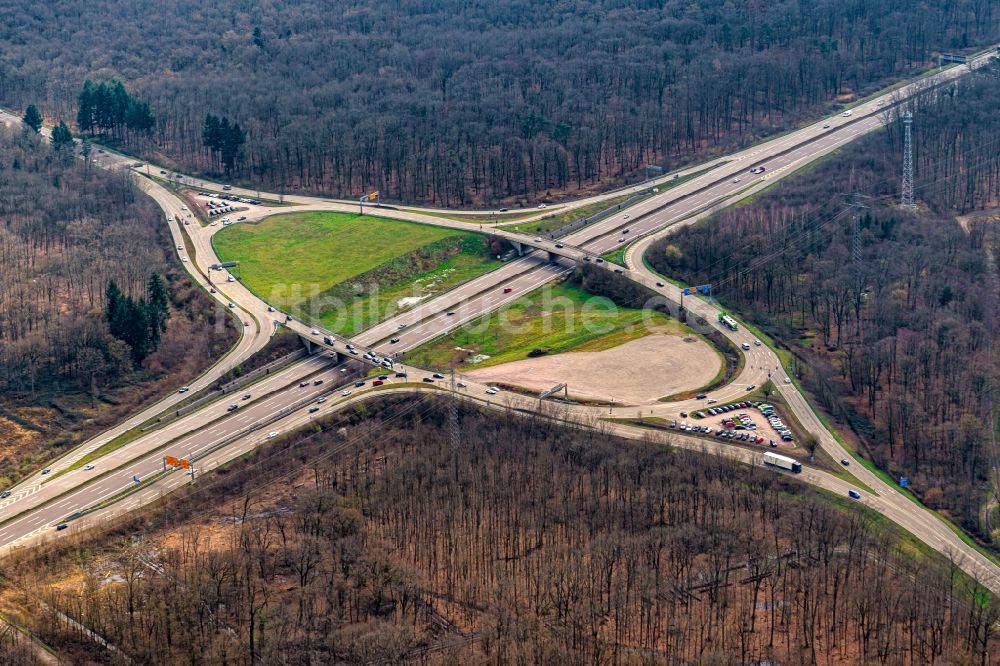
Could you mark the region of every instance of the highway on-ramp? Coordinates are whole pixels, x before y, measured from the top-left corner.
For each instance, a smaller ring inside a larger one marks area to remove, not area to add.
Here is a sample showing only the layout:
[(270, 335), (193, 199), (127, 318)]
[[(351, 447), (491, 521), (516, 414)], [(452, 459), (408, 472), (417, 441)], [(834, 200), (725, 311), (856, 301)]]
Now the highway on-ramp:
[[(907, 91), (897, 91), (894, 95), (872, 100), (838, 121), (829, 119), (724, 159), (713, 170), (631, 207), (628, 220), (618, 214), (569, 236), (563, 242), (597, 256), (646, 234), (645, 244), (654, 234), (765, 186), (798, 167), (882, 125), (882, 110)], [(358, 341), (390, 352), (386, 338), (397, 332), (399, 350), (406, 350), (519, 297), (523, 293), (571, 270), (568, 260), (547, 261), (546, 252), (536, 252), (428, 302), (419, 312), (411, 311), (383, 323), (358, 336)], [(162, 454), (131, 449), (99, 461), (102, 469), (111, 469), (99, 479), (87, 481), (78, 469), (61, 475), (64, 484), (18, 496), (14, 506), (34, 503), (37, 508), (25, 511), (0, 506), (0, 543), (28, 543), (65, 515), (128, 491), (133, 475), (150, 476)], [(865, 502), (915, 534), (935, 550), (960, 556), (963, 568), (996, 592), (1000, 592), (1000, 579), (996, 565), (962, 541), (938, 518), (906, 499), (866, 469), (850, 469), (875, 495), (865, 492)], [(241, 437), (241, 430), (271, 419), (286, 428), (308, 421), (309, 408), (300, 402), (311, 397), (294, 392), (309, 386), (279, 389), (238, 415), (220, 417), (216, 432), (206, 431), (206, 436), (182, 436), (173, 441), (183, 454), (197, 456), (216, 446), (214, 464), (262, 442), (258, 430)], [(229, 299), (247, 324), (249, 341), (233, 358), (247, 353), (268, 336), (271, 314), (264, 303), (236, 282), (217, 286), (219, 298)], [(848, 455), (825, 429), (794, 385), (777, 383), (800, 423), (820, 439), (821, 446), (835, 457)], [(188, 247), (180, 225), (189, 214), (177, 197), (150, 178), (142, 186), (163, 206), (178, 246)], [(754, 348), (739, 380), (715, 393), (737, 397), (743, 382), (755, 383), (777, 358), (766, 348)], [(207, 286), (208, 265), (216, 261), (204, 226), (184, 225), (195, 251), (198, 280)], [(700, 448), (757, 463), (757, 454), (735, 447), (678, 435), (673, 443)], [(638, 263), (621, 272), (676, 301), (675, 287), (656, 285), (657, 279)], [(475, 230), (476, 223), (441, 220), (425, 213), (379, 211), (386, 216)], [(851, 484), (816, 470), (806, 470), (802, 479), (842, 494)], [(564, 420), (591, 425), (598, 416), (594, 408), (565, 408)], [(536, 409), (538, 401), (507, 393), (504, 408), (524, 410)], [(140, 485), (139, 492), (101, 511), (127, 510), (152, 491)], [(692, 298), (688, 309), (712, 322), (715, 311), (711, 305)], [(303, 206), (337, 209), (338, 203), (304, 196), (295, 200)], [(533, 239), (505, 234), (508, 238), (555, 251), (554, 241)], [(648, 437), (648, 432), (630, 425), (612, 424), (623, 436)], [(465, 399), (484, 400), (484, 387), (470, 383)], [(963, 73), (955, 68), (936, 75), (939, 82)], [(166, 475), (154, 483), (177, 483), (178, 474)], [(766, 166), (764, 174), (749, 174), (750, 166)], [(295, 322), (298, 331), (308, 336), (307, 324)], [(288, 377), (302, 376), (298, 368), (290, 369)], [(659, 410), (677, 409), (677, 404), (664, 404)], [(195, 187), (211, 188), (213, 184), (203, 182)], [(360, 399), (361, 393), (337, 405)]]

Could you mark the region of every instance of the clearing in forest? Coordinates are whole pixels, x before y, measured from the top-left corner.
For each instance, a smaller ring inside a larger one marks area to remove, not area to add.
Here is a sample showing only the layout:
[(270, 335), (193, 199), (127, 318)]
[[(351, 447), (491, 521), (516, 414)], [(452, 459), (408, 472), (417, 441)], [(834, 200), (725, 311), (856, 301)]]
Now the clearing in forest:
[(574, 399), (622, 404), (654, 404), (662, 395), (700, 388), (710, 383), (722, 367), (720, 357), (708, 344), (698, 337), (653, 332), (648, 335), (602, 351), (569, 353), (528, 359), (470, 371), (467, 375), (479, 382), (512, 385), (539, 392), (561, 383), (567, 384), (569, 396)]
[(681, 323), (655, 311), (617, 306), (607, 298), (595, 296), (571, 284), (563, 283), (539, 288), (507, 306), (464, 325), (407, 353), (407, 362), (423, 368), (447, 369), (452, 365), (478, 379), (521, 386), (532, 390), (549, 388), (557, 383), (569, 383), (571, 395), (599, 400), (654, 401), (665, 394), (706, 385), (719, 373), (722, 361), (713, 347)]
[(444, 291), (499, 266), (484, 236), (426, 225), (369, 216), (332, 212), (301, 212), (272, 216), (257, 224), (231, 226), (212, 237), (216, 252), (223, 261), (240, 261), (238, 272), (248, 288), (270, 304), (306, 320), (317, 321), (333, 331), (350, 336), (427, 297)]

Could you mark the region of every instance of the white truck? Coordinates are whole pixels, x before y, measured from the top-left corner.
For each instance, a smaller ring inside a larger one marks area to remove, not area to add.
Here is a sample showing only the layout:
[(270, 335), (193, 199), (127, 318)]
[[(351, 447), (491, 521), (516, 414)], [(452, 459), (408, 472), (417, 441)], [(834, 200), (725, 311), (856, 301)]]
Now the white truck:
[(802, 472), (802, 464), (792, 458), (770, 452), (765, 452), (763, 457), (765, 465), (770, 465), (796, 473)]

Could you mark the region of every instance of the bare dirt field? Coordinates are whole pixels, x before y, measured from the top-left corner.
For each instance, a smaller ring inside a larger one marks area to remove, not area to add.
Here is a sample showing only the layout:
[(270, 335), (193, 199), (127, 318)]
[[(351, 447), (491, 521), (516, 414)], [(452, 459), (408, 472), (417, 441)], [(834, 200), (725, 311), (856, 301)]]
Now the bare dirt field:
[(542, 391), (561, 383), (567, 384), (570, 398), (632, 404), (653, 404), (661, 397), (682, 391), (696, 389), (709, 383), (722, 368), (721, 358), (708, 344), (696, 337), (652, 334), (607, 350), (596, 352), (573, 352), (518, 361), (471, 371), (465, 374), (476, 381), (514, 385), (533, 391)]

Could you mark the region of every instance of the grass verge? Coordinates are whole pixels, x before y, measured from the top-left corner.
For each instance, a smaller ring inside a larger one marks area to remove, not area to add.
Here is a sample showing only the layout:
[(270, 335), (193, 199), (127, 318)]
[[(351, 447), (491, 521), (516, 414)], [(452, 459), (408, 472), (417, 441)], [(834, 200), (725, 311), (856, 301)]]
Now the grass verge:
[(426, 296), (439, 293), (499, 266), (488, 238), (478, 234), (389, 219), (334, 212), (304, 212), (272, 216), (257, 224), (231, 226), (213, 236), (213, 244), (222, 261), (241, 261), (240, 272), (244, 284), (264, 301), (307, 320), (318, 321), (331, 330), (350, 336), (409, 305), (404, 299), (413, 298), (413, 303)]
[(319, 293), (339, 283), (366, 272), (393, 258), (402, 256), (420, 247), (461, 233), (431, 226), (347, 213), (329, 212), (303, 212), (271, 216), (256, 224), (233, 225), (213, 235), (213, 245), (222, 261), (240, 261), (244, 283), (257, 294), (272, 297), (264, 299), (286, 308), (295, 305), (312, 292)]
[(548, 233), (577, 220), (584, 218), (621, 203), (637, 193), (630, 193), (598, 201), (561, 212), (554, 213), (542, 219), (515, 225), (507, 226), (509, 230), (525, 233)]
[(430, 297), (436, 296), (502, 265), (492, 252), (489, 238), (478, 234), (462, 234), (448, 237), (392, 259), (348, 281), (335, 285), (321, 294), (315, 302), (309, 301), (292, 311), (305, 319), (318, 320), (327, 329), (349, 337)]
[[(556, 285), (547, 285), (528, 294), (497, 312), (487, 314), (406, 354), (406, 363), (424, 367), (442, 369), (461, 363), (465, 368), (485, 367), (527, 358), (535, 350), (548, 354), (572, 351), (602, 351), (655, 332), (688, 336), (691, 332), (680, 323), (661, 314), (645, 312), (640, 309), (617, 307), (607, 298), (597, 297), (566, 282)], [(488, 356), (471, 363), (464, 362), (478, 355)]]

